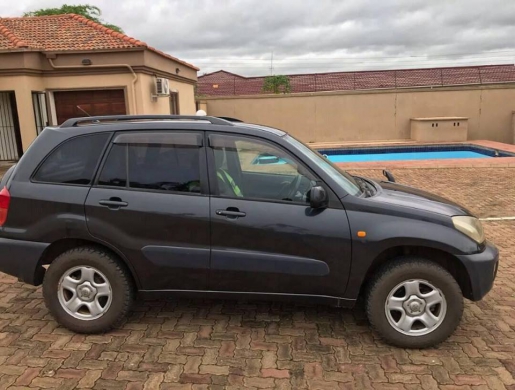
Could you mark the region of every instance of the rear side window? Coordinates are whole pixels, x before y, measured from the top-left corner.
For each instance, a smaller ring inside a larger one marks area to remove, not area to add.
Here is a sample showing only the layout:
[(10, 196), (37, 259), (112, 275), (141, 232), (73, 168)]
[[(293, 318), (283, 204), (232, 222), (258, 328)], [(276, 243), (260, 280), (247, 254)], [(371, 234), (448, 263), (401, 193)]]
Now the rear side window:
[(77, 137), (65, 142), (59, 146), (46, 158), (33, 177), (34, 181), (50, 183), (65, 184), (90, 185), (97, 165), (110, 134), (108, 133), (97, 134)]
[(98, 185), (116, 187), (127, 187), (135, 189), (152, 190), (172, 192), (179, 192), (200, 193), (201, 174), (200, 169), (200, 146), (196, 142), (196, 138), (193, 138), (193, 142), (189, 142), (188, 138), (181, 140), (181, 134), (171, 136), (163, 135), (155, 136), (151, 134), (138, 140), (139, 135), (119, 137), (115, 142), (124, 142), (114, 144), (110, 151), (98, 180)]
[(117, 187), (126, 187), (127, 183), (127, 167), (126, 163), (127, 159), (127, 145), (114, 144), (110, 151), (98, 180), (98, 185)]
[(146, 145), (129, 145), (129, 185), (131, 188), (185, 192), (200, 192), (200, 167), (199, 163), (200, 153), (200, 148), (193, 146), (171, 145), (162, 145), (148, 144)]

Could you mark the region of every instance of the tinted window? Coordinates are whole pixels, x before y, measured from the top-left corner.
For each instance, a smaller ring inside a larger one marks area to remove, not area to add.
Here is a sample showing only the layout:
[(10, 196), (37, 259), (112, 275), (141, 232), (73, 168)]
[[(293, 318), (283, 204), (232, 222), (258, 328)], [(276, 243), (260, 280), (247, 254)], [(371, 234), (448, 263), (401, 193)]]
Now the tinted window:
[(44, 182), (67, 184), (74, 184), (89, 185), (92, 179), (99, 159), (110, 134), (104, 133), (74, 138), (58, 146), (43, 163), (34, 176), (34, 180)]
[(98, 181), (100, 185), (123, 187), (127, 186), (127, 170), (129, 177), (129, 188), (156, 190), (200, 193), (200, 150), (198, 146), (187, 145), (151, 144), (117, 144), (113, 145)]
[(218, 191), (221, 196), (255, 199), (262, 199), (286, 201), (291, 201), (299, 203), (309, 203), (309, 191), (316, 183), (315, 177), (290, 154), (273, 144), (265, 141), (259, 141), (244, 137), (226, 136), (214, 136), (212, 145), (215, 159)]
[(126, 187), (127, 183), (127, 169), (126, 165), (127, 157), (127, 145), (114, 144), (110, 151), (100, 176), (98, 180), (98, 184), (102, 185), (120, 187)]
[(200, 151), (199, 147), (193, 146), (171, 145), (141, 144), (136, 145), (129, 145), (129, 186), (133, 188), (187, 192), (200, 192), (200, 170), (199, 165)]

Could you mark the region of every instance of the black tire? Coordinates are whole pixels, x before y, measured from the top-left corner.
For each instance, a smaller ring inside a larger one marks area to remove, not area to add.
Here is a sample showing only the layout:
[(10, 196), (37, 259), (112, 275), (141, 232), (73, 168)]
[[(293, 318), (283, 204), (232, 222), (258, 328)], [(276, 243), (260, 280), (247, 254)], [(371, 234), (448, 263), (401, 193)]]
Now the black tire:
[[(43, 283), (43, 294), (46, 306), (58, 323), (71, 330), (78, 333), (101, 333), (106, 332), (119, 325), (127, 316), (134, 298), (134, 288), (132, 279), (125, 267), (119, 261), (116, 257), (107, 252), (95, 247), (78, 247), (63, 253), (54, 260), (46, 272)], [(76, 318), (67, 312), (60, 303), (58, 296), (59, 282), (61, 278), (68, 270), (80, 266), (93, 267), (102, 273), (109, 281), (112, 293), (112, 300), (105, 312), (99, 318), (87, 320)]]
[[(394, 259), (377, 272), (369, 287), (366, 298), (366, 310), (369, 321), (373, 329), (388, 343), (398, 347), (407, 348), (423, 348), (432, 347), (444, 341), (453, 333), (460, 322), (463, 311), (463, 298), (461, 289), (451, 274), (441, 266), (425, 259), (414, 257), (405, 257)], [(402, 283), (414, 279), (425, 280), (438, 289), (445, 298), (447, 309), (440, 325), (426, 335), (407, 335), (396, 329), (388, 320), (385, 308), (385, 304), (390, 293), (395, 287)]]

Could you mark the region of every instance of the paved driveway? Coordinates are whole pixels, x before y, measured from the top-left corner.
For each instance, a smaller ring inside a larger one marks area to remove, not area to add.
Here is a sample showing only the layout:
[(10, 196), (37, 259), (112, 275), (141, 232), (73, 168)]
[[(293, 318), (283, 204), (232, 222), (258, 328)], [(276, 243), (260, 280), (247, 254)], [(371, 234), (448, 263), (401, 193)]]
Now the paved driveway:
[[(18, 283), (14, 278), (0, 274), (0, 389), (23, 387), (37, 388), (154, 389), (292, 388), (331, 389), (345, 388), (410, 389), (515, 389), (515, 221), (485, 222), (488, 238), (496, 242), (501, 251), (502, 261), (494, 290), (480, 303), (467, 302), (463, 322), (453, 337), (436, 349), (421, 350), (405, 350), (388, 347), (370, 331), (362, 309), (344, 310), (328, 307), (259, 302), (238, 302), (211, 300), (190, 300), (138, 303), (130, 319), (121, 329), (105, 335), (75, 335), (57, 326), (44, 307), (40, 289)], [(481, 217), (515, 216), (515, 168), (427, 169), (393, 171), (398, 181), (430, 190), (467, 205)], [(361, 174), (379, 177), (380, 171), (360, 171)]]

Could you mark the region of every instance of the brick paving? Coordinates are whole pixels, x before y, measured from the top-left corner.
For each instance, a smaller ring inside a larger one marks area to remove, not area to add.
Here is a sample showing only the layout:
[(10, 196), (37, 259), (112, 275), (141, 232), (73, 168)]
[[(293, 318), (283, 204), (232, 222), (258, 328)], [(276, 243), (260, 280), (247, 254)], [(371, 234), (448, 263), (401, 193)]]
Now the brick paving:
[[(128, 322), (118, 330), (104, 335), (77, 335), (57, 326), (44, 306), (40, 289), (19, 283), (12, 277), (0, 273), (0, 389), (48, 388), (53, 389), (91, 388), (98, 389), (258, 389), (266, 388), (290, 389), (462, 389), (515, 389), (515, 221), (485, 222), (487, 236), (499, 246), (502, 257), (498, 278), (492, 292), (480, 303), (467, 302), (462, 324), (451, 338), (437, 348), (424, 350), (402, 350), (385, 345), (369, 328), (362, 309), (346, 310), (321, 306), (306, 306), (282, 303), (193, 300), (138, 302)], [(465, 204), (481, 217), (515, 215), (515, 168), (454, 169), (401, 169), (393, 171), (398, 181), (433, 191)], [(380, 177), (380, 171), (358, 171), (365, 175)]]

